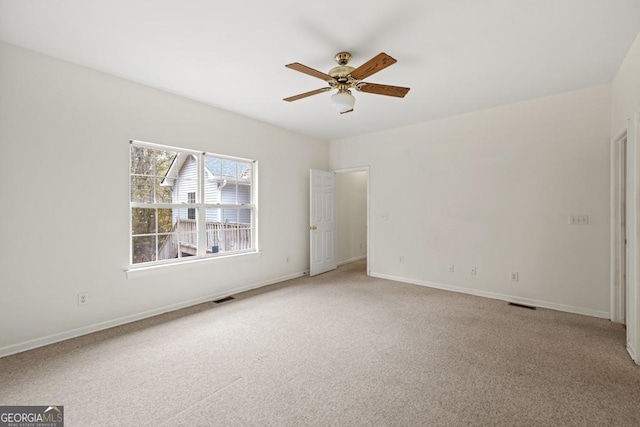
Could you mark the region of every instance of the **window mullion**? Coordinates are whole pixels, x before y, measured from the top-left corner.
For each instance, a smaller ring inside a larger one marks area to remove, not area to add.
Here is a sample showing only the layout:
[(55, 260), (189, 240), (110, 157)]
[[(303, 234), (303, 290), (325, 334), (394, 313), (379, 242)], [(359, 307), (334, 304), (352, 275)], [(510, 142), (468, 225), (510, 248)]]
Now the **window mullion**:
[(258, 183), (256, 177), (258, 173), (258, 166), (257, 162), (253, 161), (252, 164), (252, 168), (250, 180), (251, 182), (250, 194), (251, 208), (251, 245), (254, 250), (258, 250), (259, 246), (258, 237), (258, 220), (257, 222), (258, 214)]
[(205, 196), (205, 182), (204, 163), (205, 153), (198, 154), (198, 164), (197, 179), (198, 183), (197, 187), (198, 191), (198, 197), (196, 201), (197, 206), (198, 244), (198, 256), (202, 257), (206, 255), (206, 210), (204, 206)]

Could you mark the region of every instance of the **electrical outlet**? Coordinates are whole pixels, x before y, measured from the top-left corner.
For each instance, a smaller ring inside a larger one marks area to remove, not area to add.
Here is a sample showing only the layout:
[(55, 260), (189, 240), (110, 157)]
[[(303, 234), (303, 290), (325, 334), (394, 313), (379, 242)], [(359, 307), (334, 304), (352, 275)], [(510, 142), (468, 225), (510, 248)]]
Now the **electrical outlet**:
[(401, 256), (399, 259), (399, 263), (402, 264), (404, 264), (405, 261), (404, 256)]
[(572, 225), (588, 225), (589, 223), (589, 216), (587, 215), (570, 215), (569, 218), (569, 224)]
[(77, 295), (78, 301), (78, 306), (80, 306), (85, 305), (89, 303), (89, 293), (85, 292), (86, 293), (80, 293)]
[(511, 281), (515, 282), (519, 281), (519, 273), (517, 272), (511, 272)]
[(472, 275), (476, 275), (477, 273), (477, 267), (473, 266), (471, 269), (470, 274)]
[(286, 258), (286, 262), (287, 264), (290, 263), (290, 258), (288, 255)]
[(452, 264), (448, 266), (448, 270), (450, 273), (454, 273), (455, 268), (453, 264)]

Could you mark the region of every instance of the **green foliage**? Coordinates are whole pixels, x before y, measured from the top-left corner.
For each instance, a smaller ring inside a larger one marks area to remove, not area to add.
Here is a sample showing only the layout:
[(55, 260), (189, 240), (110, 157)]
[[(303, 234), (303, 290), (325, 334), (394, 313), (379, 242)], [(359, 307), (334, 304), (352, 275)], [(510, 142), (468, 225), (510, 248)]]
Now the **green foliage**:
[(133, 263), (148, 262), (157, 260), (156, 251), (161, 248), (162, 243), (167, 240), (167, 236), (160, 236), (159, 240), (154, 236), (158, 233), (166, 233), (171, 232), (173, 224), (172, 209), (157, 209), (152, 207), (152, 203), (171, 203), (171, 187), (161, 185), (165, 176), (178, 153), (169, 151), (131, 145), (130, 156), (130, 184), (131, 190), (130, 197), (132, 202), (151, 204), (149, 208), (132, 208), (132, 233)]

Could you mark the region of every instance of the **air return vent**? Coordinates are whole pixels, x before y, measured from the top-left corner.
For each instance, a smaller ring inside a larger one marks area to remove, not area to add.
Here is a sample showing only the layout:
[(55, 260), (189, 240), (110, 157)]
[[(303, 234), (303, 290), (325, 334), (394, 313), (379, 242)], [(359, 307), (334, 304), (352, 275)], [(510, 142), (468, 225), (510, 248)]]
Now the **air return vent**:
[(532, 306), (525, 305), (511, 302), (509, 302), (509, 305), (516, 307), (524, 308), (532, 310), (536, 310), (536, 307)]

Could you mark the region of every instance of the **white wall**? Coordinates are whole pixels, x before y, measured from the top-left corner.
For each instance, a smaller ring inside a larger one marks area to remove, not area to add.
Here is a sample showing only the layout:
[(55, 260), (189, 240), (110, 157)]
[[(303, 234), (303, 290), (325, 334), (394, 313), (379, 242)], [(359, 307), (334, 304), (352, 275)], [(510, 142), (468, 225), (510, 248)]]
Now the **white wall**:
[[(0, 211), (0, 355), (5, 354), (153, 313), (279, 279), (298, 275), (308, 268), (309, 168), (328, 169), (328, 144), (170, 94), (0, 42), (0, 192), (2, 203)], [(154, 274), (127, 279), (129, 256), (128, 160), (129, 138), (259, 160), (259, 237), (262, 254), (222, 259), (162, 269)], [(76, 301), (78, 292), (90, 292), (90, 304), (79, 308)]]
[(356, 172), (340, 173), (336, 174), (337, 229), (338, 235), (338, 264), (361, 259), (366, 256), (367, 244), (367, 171), (358, 171)]
[(632, 112), (636, 111), (640, 109), (640, 33), (636, 38), (615, 77), (612, 83), (612, 134), (619, 132), (626, 126), (626, 120), (631, 116)]
[[(336, 169), (370, 165), (370, 244), (369, 263), (372, 275), (423, 284), (598, 316), (609, 317), (609, 181), (610, 85), (605, 85), (526, 102), (396, 129), (331, 142), (331, 168)], [(569, 214), (588, 214), (589, 226), (571, 226), (568, 221)], [(519, 282), (510, 282), (510, 272), (519, 272)], [(450, 264), (455, 266), (454, 273), (447, 272)], [(469, 274), (475, 265), (478, 275)]]

